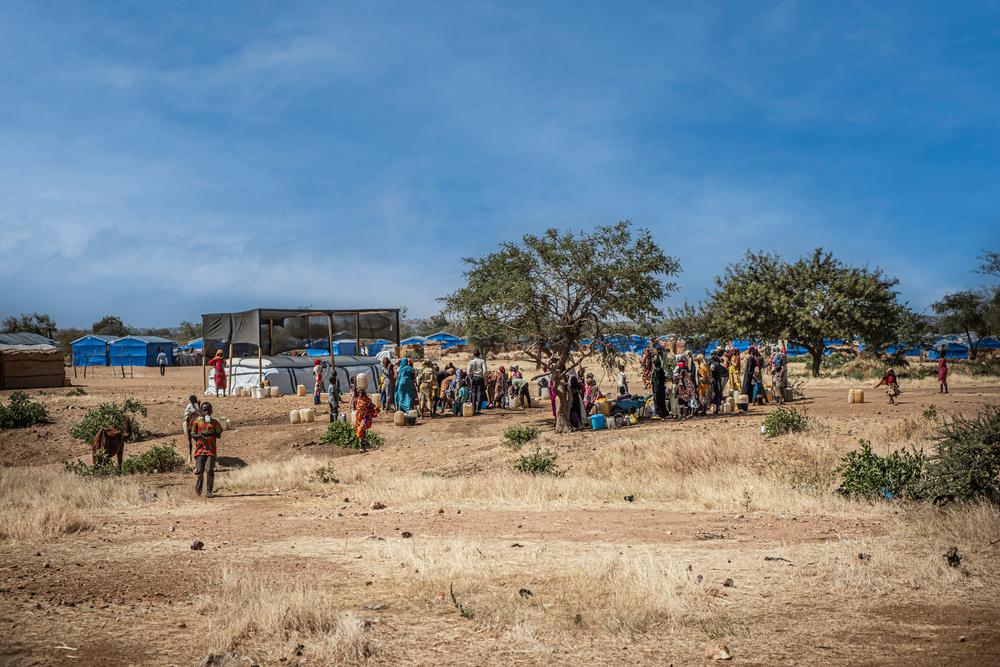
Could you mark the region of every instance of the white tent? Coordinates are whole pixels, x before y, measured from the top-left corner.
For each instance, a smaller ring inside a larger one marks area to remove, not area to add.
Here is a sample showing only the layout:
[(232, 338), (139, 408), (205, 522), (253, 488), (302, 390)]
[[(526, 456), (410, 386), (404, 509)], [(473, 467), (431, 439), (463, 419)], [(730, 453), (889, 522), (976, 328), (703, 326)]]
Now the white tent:
[[(256, 357), (237, 357), (232, 360), (232, 367), (227, 363), (228, 383), (230, 390), (240, 387), (250, 388), (258, 386), (259, 378), (268, 381), (271, 386), (279, 387), (283, 394), (295, 393), (299, 384), (305, 385), (308, 393), (312, 393), (314, 386), (313, 368), (316, 357), (264, 356), (259, 365)], [(381, 374), (380, 361), (371, 357), (345, 356), (335, 355), (336, 370), (341, 388), (346, 393), (349, 389), (351, 380), (359, 373), (366, 372), (368, 380), (368, 391), (372, 393), (379, 390)], [(214, 369), (209, 369), (208, 395), (214, 395)], [(324, 389), (328, 386), (332, 369), (328, 367), (324, 375)], [(322, 359), (329, 365), (329, 359)]]

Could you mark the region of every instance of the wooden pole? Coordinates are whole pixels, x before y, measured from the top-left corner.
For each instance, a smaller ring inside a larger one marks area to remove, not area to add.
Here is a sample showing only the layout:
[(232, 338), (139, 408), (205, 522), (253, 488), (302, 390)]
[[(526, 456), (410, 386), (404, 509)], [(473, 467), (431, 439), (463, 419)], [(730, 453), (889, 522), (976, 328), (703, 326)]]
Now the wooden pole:
[(233, 381), (233, 345), (231, 339), (228, 347), (229, 355), (229, 373), (227, 377), (226, 391), (227, 395), (231, 395), (231, 389)]
[(399, 311), (397, 310), (395, 314), (395, 332), (396, 354), (397, 358), (401, 356), (401, 352), (400, 347), (401, 343), (400, 330), (400, 320)]
[(258, 386), (263, 387), (262, 366), (262, 348), (260, 344), (258, 344), (258, 355), (257, 353), (258, 361)]
[(328, 313), (328, 336), (331, 370), (331, 381), (329, 384), (329, 389), (331, 393), (335, 387), (336, 379), (336, 368), (333, 341), (333, 315)]
[(355, 354), (360, 356), (361, 347), (360, 340), (361, 342), (360, 331), (360, 313), (356, 312), (356, 345)]
[(202, 355), (203, 377), (203, 392), (207, 392), (208, 385), (207, 384), (207, 345), (206, 340), (203, 335), (202, 340)]

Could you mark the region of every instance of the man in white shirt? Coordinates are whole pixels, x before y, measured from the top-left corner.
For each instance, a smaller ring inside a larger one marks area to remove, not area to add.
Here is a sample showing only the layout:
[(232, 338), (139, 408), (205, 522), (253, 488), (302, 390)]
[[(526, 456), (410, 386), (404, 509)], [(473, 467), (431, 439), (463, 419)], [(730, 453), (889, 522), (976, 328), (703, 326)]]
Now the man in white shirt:
[(160, 351), (157, 357), (157, 363), (159, 367), (160, 375), (163, 376), (165, 375), (165, 369), (167, 365), (168, 361), (168, 357), (164, 351)]
[(473, 409), (473, 415), (481, 414), (482, 404), (486, 399), (486, 392), (485, 379), (487, 372), (487, 366), (480, 350), (475, 350), (472, 359), (469, 363), (468, 372), (471, 384), (471, 389)]

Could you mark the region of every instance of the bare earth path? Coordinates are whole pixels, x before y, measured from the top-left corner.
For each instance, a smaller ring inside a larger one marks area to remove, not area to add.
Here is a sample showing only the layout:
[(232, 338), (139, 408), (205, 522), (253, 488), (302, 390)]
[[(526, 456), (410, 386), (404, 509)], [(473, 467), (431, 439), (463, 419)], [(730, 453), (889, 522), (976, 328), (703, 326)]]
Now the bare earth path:
[[(0, 540), (0, 665), (197, 665), (216, 653), (215, 663), (241, 664), (710, 664), (704, 649), (725, 642), (738, 664), (999, 664), (1000, 660), (1000, 521), (986, 510), (910, 510), (889, 504), (865, 506), (773, 479), (733, 449), (784, 456), (800, 447), (841, 454), (862, 438), (892, 438), (897, 447), (926, 435), (922, 411), (931, 403), (945, 415), (997, 403), (1000, 386), (963, 387), (942, 398), (931, 388), (905, 388), (902, 405), (889, 406), (872, 390), (867, 405), (848, 406), (845, 388), (812, 389), (800, 404), (815, 421), (811, 433), (767, 442), (758, 431), (765, 407), (745, 416), (648, 425), (614, 432), (541, 437), (568, 468), (566, 479), (521, 482), (509, 469), (518, 454), (500, 446), (500, 432), (514, 421), (546, 425), (549, 407), (472, 419), (441, 419), (410, 429), (395, 429), (384, 415), (375, 424), (387, 444), (367, 456), (318, 445), (324, 424), (290, 426), (286, 414), (306, 399), (219, 399), (215, 404), (236, 426), (223, 437), (217, 499), (195, 498), (190, 473), (159, 474), (142, 480), (152, 501), (90, 510), (93, 527), (81, 532)], [(56, 423), (0, 436), (0, 462), (41, 471), (88, 450), (66, 434), (86, 408), (133, 395), (149, 405), (152, 440), (130, 446), (129, 454), (155, 443), (181, 443), (178, 418), (185, 397), (200, 381), (200, 369), (173, 370), (164, 380), (145, 370), (133, 380), (99, 376), (87, 384), (87, 396), (41, 395)], [(320, 640), (335, 628), (307, 629), (290, 597), (320, 595), (325, 607), (359, 621), (363, 650), (343, 653)], [(332, 462), (340, 480), (329, 484), (310, 483), (300, 471)], [(278, 608), (265, 627), (230, 627), (242, 613), (262, 615)], [(672, 459), (690, 446), (717, 452), (718, 460)], [(942, 554), (953, 544), (964, 554), (961, 568), (949, 568)], [(276, 469), (253, 480), (245, 476), (263, 464)]]

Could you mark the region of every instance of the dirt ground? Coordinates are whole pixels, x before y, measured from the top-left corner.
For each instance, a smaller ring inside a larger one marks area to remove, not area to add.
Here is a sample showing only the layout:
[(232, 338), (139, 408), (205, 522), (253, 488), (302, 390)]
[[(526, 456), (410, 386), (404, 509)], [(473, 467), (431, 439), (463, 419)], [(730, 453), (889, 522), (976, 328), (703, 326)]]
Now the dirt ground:
[[(288, 410), (310, 404), (311, 398), (212, 398), (216, 413), (234, 424), (221, 438), (217, 498), (197, 498), (188, 470), (113, 483), (137, 485), (132, 501), (83, 507), (89, 525), (79, 530), (0, 539), (0, 665), (394, 664), (710, 664), (713, 646), (724, 643), (736, 664), (1000, 665), (1000, 514), (982, 507), (928, 509), (848, 502), (832, 493), (827, 479), (842, 454), (864, 437), (881, 449), (924, 444), (935, 419), (999, 403), (1000, 385), (962, 386), (956, 378), (950, 394), (942, 397), (931, 382), (909, 385), (895, 407), (869, 387), (866, 404), (847, 405), (847, 386), (808, 386), (795, 405), (811, 418), (808, 433), (768, 440), (759, 431), (767, 406), (742, 415), (643, 424), (623, 430), (540, 436), (541, 447), (556, 452), (566, 476), (549, 480), (512, 473), (512, 464), (521, 454), (501, 445), (502, 431), (516, 422), (550, 428), (549, 403), (524, 411), (493, 410), (478, 418), (436, 418), (410, 428), (393, 428), (390, 414), (380, 415), (374, 427), (386, 444), (368, 455), (321, 444), (325, 423), (289, 425)], [(200, 392), (201, 369), (178, 367), (161, 379), (155, 369), (136, 369), (134, 378), (115, 377), (108, 368), (77, 382), (87, 395), (67, 396), (68, 388), (30, 392), (48, 407), (54, 423), (0, 434), (2, 475), (61, 476), (62, 460), (90, 455), (67, 431), (86, 411), (104, 401), (136, 397), (148, 407), (149, 439), (127, 446), (127, 456), (156, 444), (173, 444), (187, 456), (180, 423), (187, 395)], [(309, 471), (331, 464), (338, 481), (316, 482)], [(960, 568), (949, 568), (943, 554), (953, 545), (964, 555)], [(931, 404), (940, 416), (924, 416)]]

